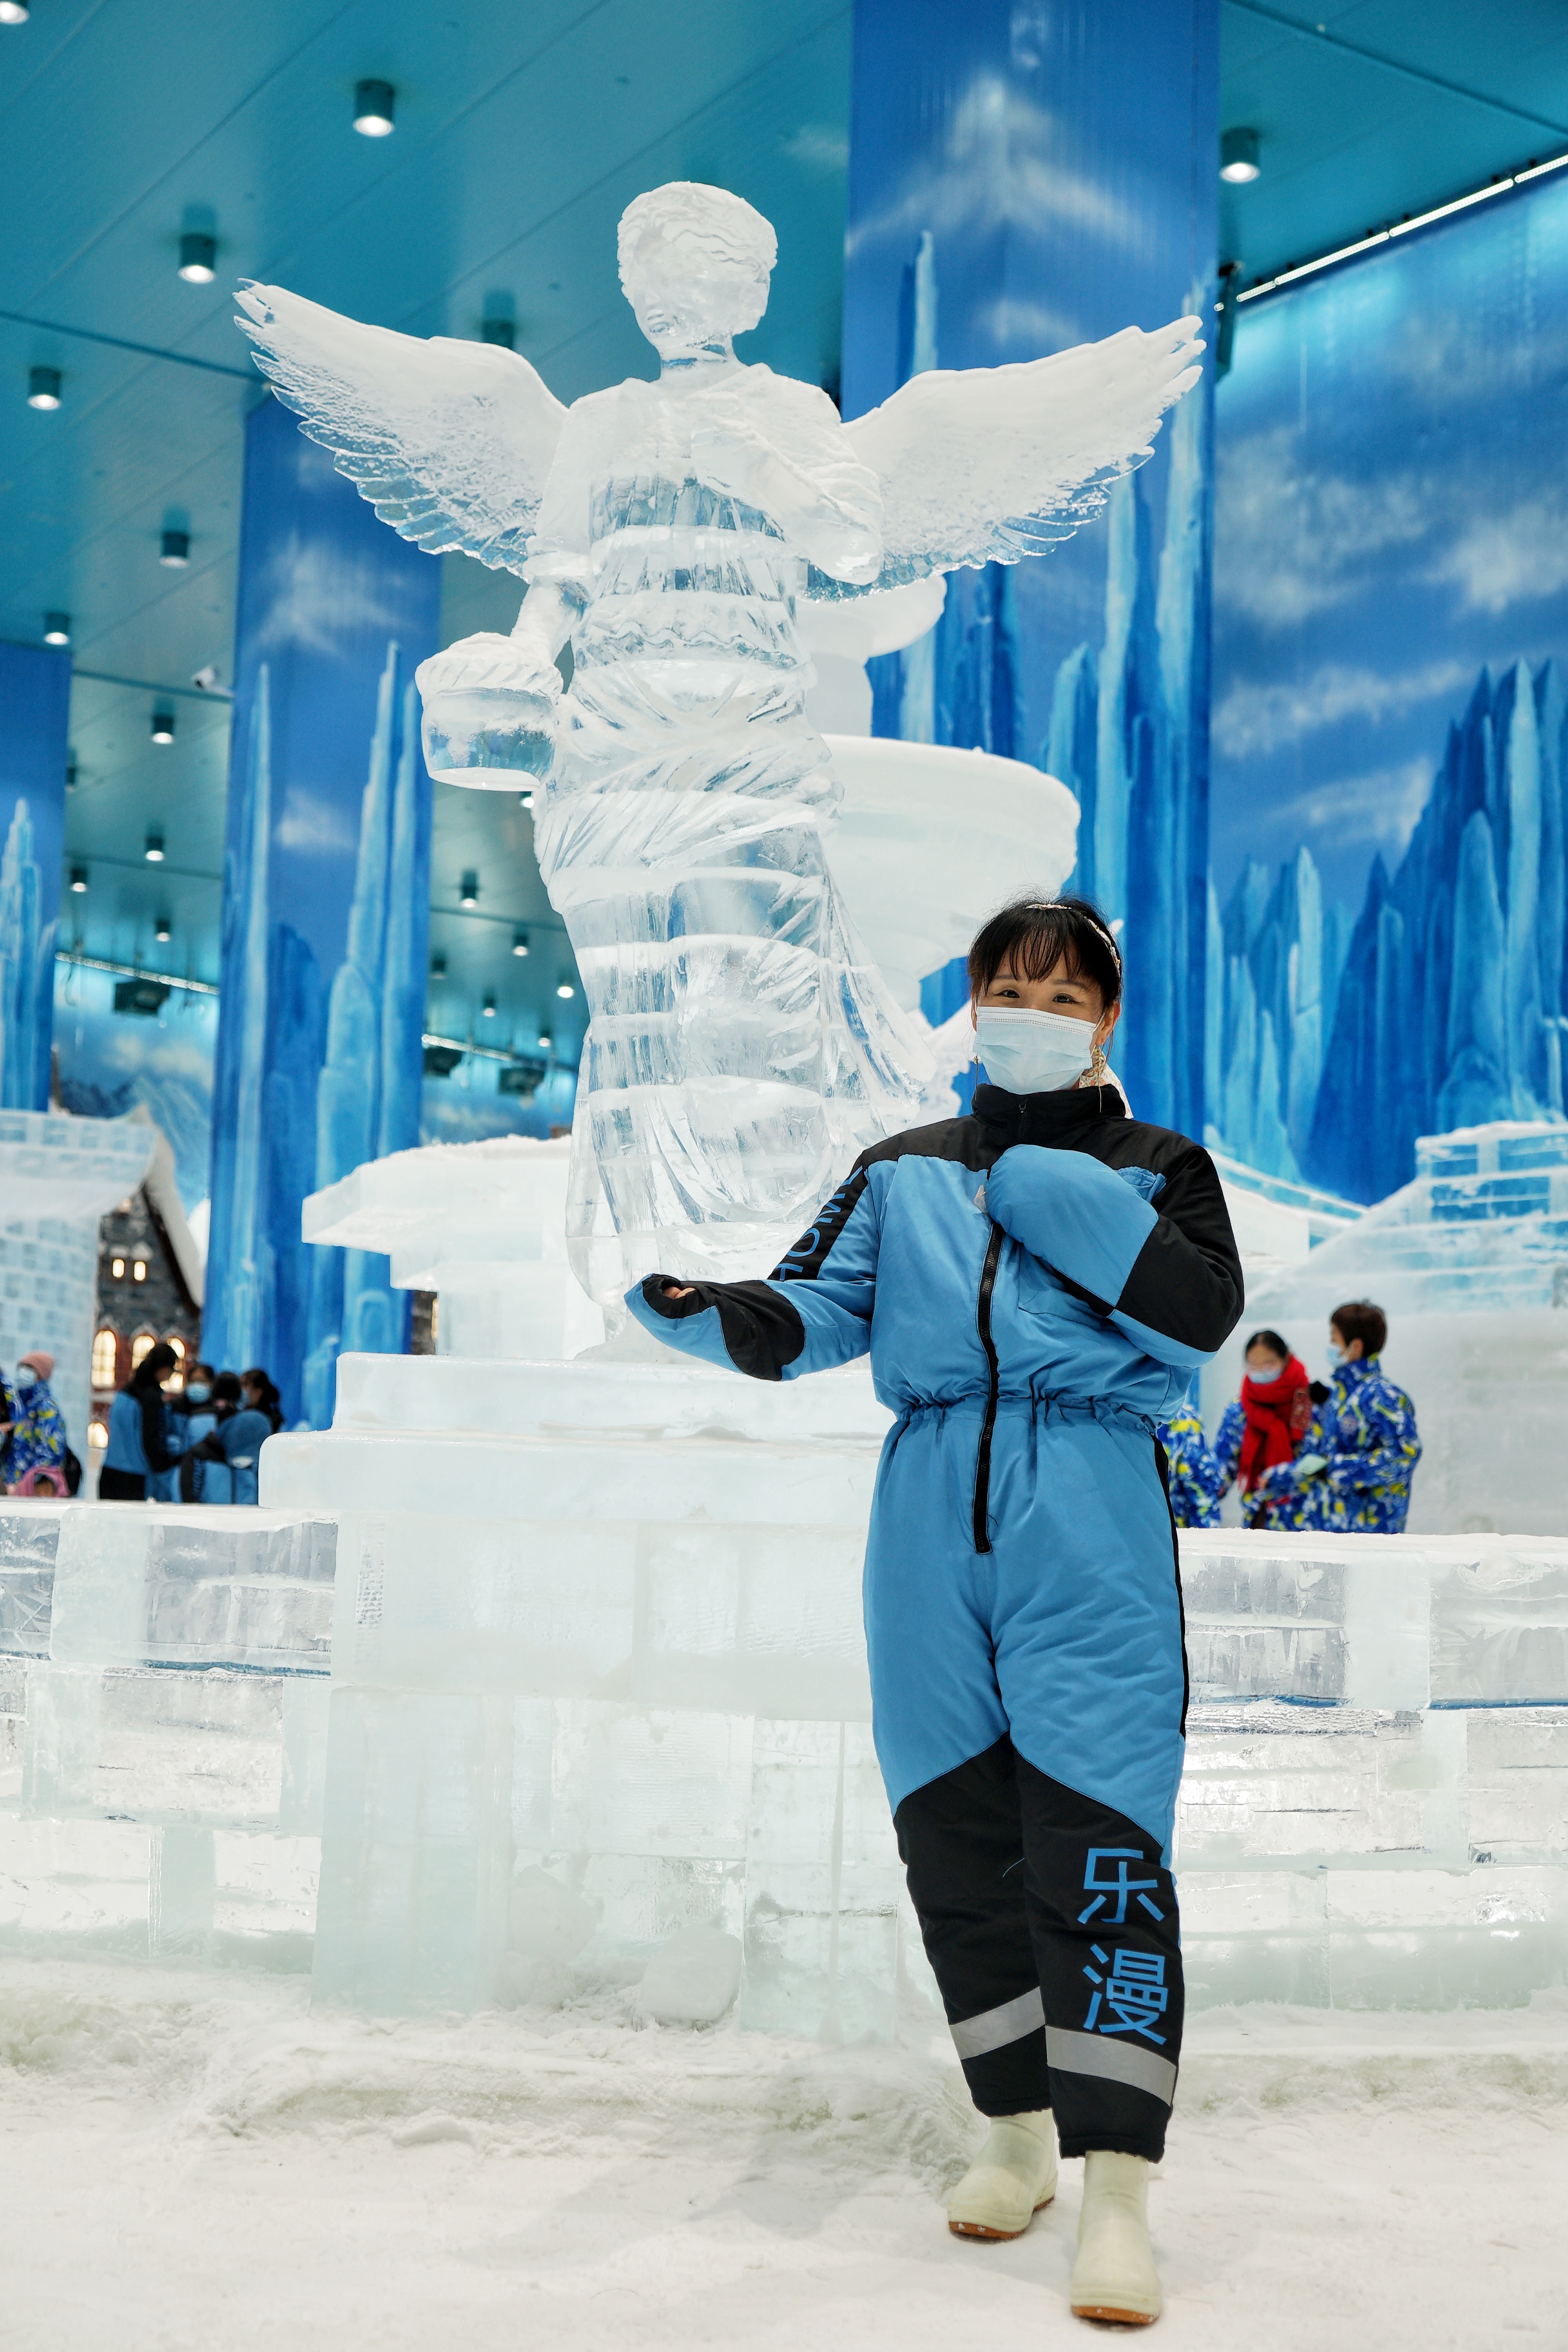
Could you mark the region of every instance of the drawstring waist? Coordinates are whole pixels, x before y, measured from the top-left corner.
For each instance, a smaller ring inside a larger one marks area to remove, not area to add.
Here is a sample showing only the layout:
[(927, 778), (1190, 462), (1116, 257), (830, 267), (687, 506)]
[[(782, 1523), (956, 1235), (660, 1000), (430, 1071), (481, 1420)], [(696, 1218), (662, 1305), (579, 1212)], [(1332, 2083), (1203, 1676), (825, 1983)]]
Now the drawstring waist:
[[(1047, 1422), (1052, 1416), (1069, 1421), (1098, 1420), (1106, 1425), (1135, 1431), (1152, 1438), (1158, 1432), (1158, 1415), (1142, 1411), (1119, 1400), (1087, 1396), (1068, 1391), (1001, 1390), (994, 1402), (996, 1411), (1026, 1411), (1034, 1418)], [(894, 1428), (900, 1430), (927, 1416), (963, 1412), (984, 1415), (993, 1402), (982, 1391), (949, 1399), (934, 1399), (910, 1403), (899, 1410)]]

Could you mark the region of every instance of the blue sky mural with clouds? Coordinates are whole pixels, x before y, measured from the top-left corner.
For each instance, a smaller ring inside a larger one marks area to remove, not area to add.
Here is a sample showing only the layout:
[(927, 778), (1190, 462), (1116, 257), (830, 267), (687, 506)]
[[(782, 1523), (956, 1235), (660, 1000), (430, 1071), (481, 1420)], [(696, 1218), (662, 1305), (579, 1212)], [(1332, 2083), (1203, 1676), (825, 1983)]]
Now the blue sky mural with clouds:
[[(1373, 1197), (1408, 1174), (1415, 1134), (1467, 1118), (1559, 1113), (1562, 972), (1562, 673), (1568, 647), (1568, 172), (1464, 213), (1245, 311), (1217, 402), (1210, 856), (1224, 949), (1211, 957), (1209, 1117), (1224, 1141), (1256, 1161)], [(1538, 952), (1537, 996), (1498, 1014), (1510, 1039), (1474, 1084), (1455, 1075), (1474, 1043), (1462, 1029), (1454, 973), (1488, 923), (1509, 924), (1509, 845), (1528, 837), (1546, 881), (1528, 911)], [(1373, 1078), (1364, 1002), (1379, 955), (1387, 1004), (1424, 978), (1419, 1066)], [(1326, 1074), (1353, 1067), (1398, 1136), (1376, 1166), (1337, 1131), (1352, 1115)], [(1461, 891), (1458, 851), (1467, 823), (1484, 816), (1492, 881), (1473, 860)], [(1376, 1097), (1395, 1085), (1414, 1090), (1407, 1109)], [(1446, 906), (1440, 937), (1427, 910)]]

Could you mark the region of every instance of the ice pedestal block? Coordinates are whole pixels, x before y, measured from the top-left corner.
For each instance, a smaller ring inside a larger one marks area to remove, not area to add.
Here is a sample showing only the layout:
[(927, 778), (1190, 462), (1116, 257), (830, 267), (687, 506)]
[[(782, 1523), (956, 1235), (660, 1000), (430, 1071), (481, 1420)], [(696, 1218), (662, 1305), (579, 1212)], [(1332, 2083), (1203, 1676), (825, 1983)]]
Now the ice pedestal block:
[(431, 1145), (367, 1163), (304, 1202), (301, 1231), (309, 1243), (385, 1252), (391, 1257), (394, 1286), (436, 1292), (437, 1297), (437, 1344), (440, 1356), (559, 1360), (602, 1341), (605, 1318), (571, 1275), (566, 1257), (565, 1225), (570, 1142), (507, 1137), (462, 1145)]

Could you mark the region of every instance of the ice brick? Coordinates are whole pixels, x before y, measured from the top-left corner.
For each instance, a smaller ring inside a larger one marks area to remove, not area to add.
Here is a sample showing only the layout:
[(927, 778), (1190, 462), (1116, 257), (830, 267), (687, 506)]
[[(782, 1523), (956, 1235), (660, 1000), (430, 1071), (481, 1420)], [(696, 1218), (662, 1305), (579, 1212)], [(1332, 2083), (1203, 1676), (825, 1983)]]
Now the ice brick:
[(321, 1517), (253, 1509), (176, 1509), (91, 1506), (66, 1510), (56, 1561), (50, 1654), (58, 1664), (185, 1664), (287, 1667), (325, 1673), (330, 1664), (335, 1527)]
[(1464, 2005), (1500, 2007), (1523, 2005), (1538, 1988), (1568, 1982), (1568, 1869), (1498, 1867), (1447, 1871), (1423, 1869), (1338, 1871), (1328, 1874), (1331, 2000), (1335, 2007), (1447, 2010)]
[(1454, 1852), (1462, 1848), (1463, 1727), (1440, 1716), (1278, 1706), (1262, 1701), (1249, 1706), (1194, 1708), (1189, 1717), (1186, 1762), (1178, 1801), (1178, 1864), (1205, 1870), (1273, 1860), (1296, 1861), (1386, 1852)]
[(882, 1783), (866, 1726), (759, 1720), (753, 1734), (753, 1770), (746, 1858), (744, 1958), (740, 2015), (742, 2025), (837, 2038), (891, 2032), (898, 1968), (898, 1917), (902, 1879)]
[(326, 1714), (329, 1685), (316, 1678), (250, 1675), (226, 1669), (193, 1671), (39, 1664), (29, 1665), (23, 1809), (32, 1815), (92, 1815), (149, 1821), (278, 1827), (285, 1795), (286, 1723), (293, 1728), (295, 1755), (308, 1759)]
[(116, 1821), (20, 1818), (13, 1812), (0, 1811), (0, 1944), (25, 1949), (78, 1948), (145, 1958), (149, 1945), (149, 1884), (153, 1830), (145, 1824)]
[(1568, 1707), (1467, 1709), (1460, 1718), (1468, 1738), (1468, 1832), (1471, 1853), (1479, 1861), (1568, 1860)]
[(1329, 1872), (1258, 1868), (1236, 1873), (1183, 1869), (1178, 1883), (1186, 1998), (1192, 2009), (1265, 2000), (1326, 2007), (1330, 1999), (1327, 1892)]
[(1431, 1618), (1431, 1691), (1435, 1702), (1512, 1706), (1523, 1702), (1568, 1703), (1568, 1547), (1515, 1539), (1486, 1545), (1473, 1560), (1434, 1562)]

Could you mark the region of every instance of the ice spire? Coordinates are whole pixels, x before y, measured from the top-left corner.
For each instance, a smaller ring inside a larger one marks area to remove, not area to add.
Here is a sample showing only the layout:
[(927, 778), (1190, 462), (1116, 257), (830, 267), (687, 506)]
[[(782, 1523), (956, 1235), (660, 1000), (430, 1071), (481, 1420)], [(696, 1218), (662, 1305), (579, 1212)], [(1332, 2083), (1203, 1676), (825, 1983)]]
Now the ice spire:
[(41, 887), (28, 801), (17, 798), (0, 861), (0, 1108), (29, 1110), (47, 1109), (49, 1097), (49, 1046), (55, 925), (40, 926)]
[(1507, 900), (1506, 1009), (1509, 1072), (1514, 1116), (1527, 1119), (1538, 1114), (1536, 1083), (1543, 1075), (1539, 931), (1542, 839), (1542, 767), (1533, 682), (1523, 659), (1516, 665), (1505, 754), (1509, 819)]
[(226, 853), (226, 929), (222, 961), (224, 989), (240, 1036), (232, 1104), (215, 1103), (213, 1199), (209, 1255), (224, 1279), (214, 1284), (204, 1339), (216, 1361), (242, 1365), (266, 1360), (269, 1353), (263, 1321), (273, 1289), (273, 1253), (260, 1222), (261, 1181), (266, 1153), (264, 1103), (268, 987), (268, 870), (272, 786), (269, 665), (258, 666), (247, 747), (248, 822), (237, 846)]

